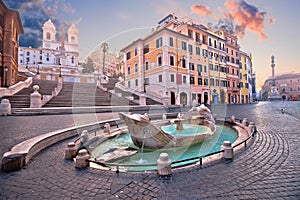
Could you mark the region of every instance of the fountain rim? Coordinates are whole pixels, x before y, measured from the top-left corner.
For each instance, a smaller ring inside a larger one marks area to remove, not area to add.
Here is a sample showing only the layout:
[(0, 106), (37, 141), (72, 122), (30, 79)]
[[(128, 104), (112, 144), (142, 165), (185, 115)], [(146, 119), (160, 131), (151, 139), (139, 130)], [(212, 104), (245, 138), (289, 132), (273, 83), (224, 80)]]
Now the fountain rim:
[[(245, 146), (249, 143), (251, 138), (253, 137), (255, 132), (254, 132), (247, 126), (243, 124), (241, 119), (235, 119), (235, 121), (232, 120), (232, 117), (225, 117), (222, 119), (217, 119), (216, 121), (216, 125), (220, 125), (221, 124), (225, 126), (229, 127), (236, 131), (238, 135), (238, 137), (232, 145), (234, 152), (237, 153), (241, 151), (243, 149), (242, 144), (245, 144)], [(106, 162), (101, 162), (89, 159), (88, 162), (93, 163), (98, 165), (98, 167), (94, 167), (92, 166), (90, 167), (102, 170), (109, 170), (116, 171), (116, 173), (119, 173), (120, 171), (125, 172), (135, 172), (139, 173), (141, 172), (154, 173), (157, 171), (155, 170), (125, 170), (118, 168), (121, 167), (137, 167), (142, 166), (140, 167), (151, 166), (157, 166), (157, 164), (137, 164), (133, 165), (127, 164), (119, 164)], [(195, 160), (195, 162), (182, 165), (173, 167), (171, 168), (176, 170), (180, 169), (189, 168), (196, 166), (200, 163), (201, 167), (203, 164), (203, 162), (208, 163), (212, 163), (222, 159), (222, 155), (219, 154), (225, 151), (221, 149), (220, 151), (210, 153), (205, 155), (199, 156), (196, 158), (190, 160)], [(173, 164), (186, 161), (187, 160), (183, 160), (179, 161), (173, 161), (172, 164)], [(112, 166), (116, 166), (116, 170), (112, 170), (114, 169), (108, 167), (109, 165)], [(197, 158), (199, 158), (198, 160), (197, 162)]]

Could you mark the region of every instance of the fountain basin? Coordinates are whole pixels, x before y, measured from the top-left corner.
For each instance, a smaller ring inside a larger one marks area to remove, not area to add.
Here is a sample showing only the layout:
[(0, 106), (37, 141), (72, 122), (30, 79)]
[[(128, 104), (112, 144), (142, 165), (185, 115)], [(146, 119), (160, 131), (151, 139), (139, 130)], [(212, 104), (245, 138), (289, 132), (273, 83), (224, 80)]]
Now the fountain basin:
[[(192, 144), (187, 146), (176, 148), (170, 148), (151, 150), (142, 150), (135, 145), (132, 140), (130, 134), (123, 134), (116, 137), (108, 140), (99, 145), (91, 152), (92, 158), (96, 159), (104, 154), (111, 151), (111, 149), (122, 149), (129, 147), (133, 149), (137, 150), (136, 153), (124, 157), (109, 163), (111, 163), (122, 165), (129, 165), (120, 167), (119, 170), (128, 171), (136, 171), (155, 170), (157, 169), (156, 164), (157, 159), (161, 153), (168, 153), (169, 156), (172, 162), (186, 159), (204, 155), (214, 152), (219, 151), (222, 145), (223, 141), (230, 141), (232, 144), (238, 137), (238, 133), (233, 129), (229, 127), (221, 125), (216, 125), (217, 129), (215, 133), (210, 137), (205, 138), (203, 141), (196, 144)], [(177, 167), (194, 163), (199, 160), (191, 160), (193, 161), (182, 162), (171, 166), (173, 167)], [(166, 129), (177, 129), (174, 124), (175, 127), (170, 126), (166, 126)], [(113, 169), (117, 169), (114, 165), (109, 167)]]

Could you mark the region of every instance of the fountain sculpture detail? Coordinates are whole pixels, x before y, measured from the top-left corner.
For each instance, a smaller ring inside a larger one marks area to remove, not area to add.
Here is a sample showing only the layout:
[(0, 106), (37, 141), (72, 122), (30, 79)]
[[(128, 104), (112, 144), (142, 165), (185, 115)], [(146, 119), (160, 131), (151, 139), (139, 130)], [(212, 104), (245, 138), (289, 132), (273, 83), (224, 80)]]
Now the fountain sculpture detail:
[(213, 135), (216, 130), (215, 122), (209, 109), (206, 106), (202, 105), (199, 107), (194, 107), (188, 112), (184, 115), (179, 114), (177, 118), (169, 121), (170, 122), (176, 125), (176, 131), (184, 131), (184, 124), (195, 126), (195, 131), (198, 131), (198, 127), (202, 127), (200, 131), (195, 134), (188, 135), (184, 135), (177, 134), (173, 135), (163, 130), (161, 124), (155, 123), (150, 120), (147, 114), (142, 115), (138, 114), (132, 114), (119, 113), (120, 119), (124, 120), (128, 128), (132, 140), (134, 144), (140, 148), (155, 150), (155, 149), (170, 148), (174, 148), (187, 146), (195, 144), (203, 141), (207, 137)]

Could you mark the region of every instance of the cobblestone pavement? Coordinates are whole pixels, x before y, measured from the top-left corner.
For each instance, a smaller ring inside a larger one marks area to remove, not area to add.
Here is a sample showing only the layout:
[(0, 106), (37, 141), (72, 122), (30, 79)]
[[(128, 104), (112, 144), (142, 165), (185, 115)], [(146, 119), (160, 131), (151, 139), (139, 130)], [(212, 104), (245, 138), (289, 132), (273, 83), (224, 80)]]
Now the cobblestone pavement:
[[(299, 148), (300, 142), (300, 102), (269, 102), (247, 105), (230, 105), (225, 109), (227, 117), (233, 114), (240, 118), (246, 117), (257, 124), (258, 132), (247, 149), (237, 154), (232, 162), (220, 161), (205, 165), (202, 169), (197, 166), (174, 170), (170, 178), (159, 178), (155, 172), (141, 173), (128, 173), (120, 172), (118, 175), (114, 172), (89, 168), (81, 170), (75, 169), (73, 162), (64, 160), (64, 149), (68, 141), (63, 141), (46, 149), (35, 156), (26, 168), (16, 172), (0, 174), (0, 199), (173, 199), (300, 199), (300, 152)], [(53, 121), (52, 125), (60, 121), (65, 126), (69, 126), (73, 123), (69, 115)], [(22, 132), (6, 131), (19, 138)], [(48, 131), (54, 127), (36, 128), (35, 129)], [(216, 112), (225, 113), (224, 109), (214, 108)], [(13, 143), (16, 141), (7, 139), (6, 143)], [(1, 138), (4, 138), (3, 133), (1, 129)], [(4, 118), (0, 118), (1, 126)], [(46, 123), (41, 125), (52, 126)], [(9, 117), (4, 120), (9, 120)]]

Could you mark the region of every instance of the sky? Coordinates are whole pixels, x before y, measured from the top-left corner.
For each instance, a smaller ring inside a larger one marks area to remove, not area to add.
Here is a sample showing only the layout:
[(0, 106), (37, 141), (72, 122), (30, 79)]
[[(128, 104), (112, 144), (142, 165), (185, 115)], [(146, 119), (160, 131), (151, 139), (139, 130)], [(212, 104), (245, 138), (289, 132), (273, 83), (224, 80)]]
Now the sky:
[(80, 59), (83, 60), (94, 50), (99, 47), (102, 42), (108, 42), (110, 51), (117, 51), (133, 41), (150, 33), (151, 29), (156, 27), (158, 22), (170, 13), (175, 13), (178, 17), (182, 19), (187, 16), (198, 23), (212, 27), (225, 27), (235, 33), (239, 38), (238, 42), (241, 46), (241, 50), (252, 54), (252, 64), (257, 77), (257, 86), (258, 90), (262, 86), (264, 81), (271, 75), (271, 56), (275, 55), (275, 73), (300, 72), (297, 56), (299, 56), (300, 48), (300, 41), (297, 36), (300, 32), (300, 23), (296, 21), (300, 18), (300, 0), (294, 0), (178, 0), (99, 0), (4, 0), (8, 7), (19, 10), (24, 28), (25, 34), (20, 36), (20, 46), (25, 46), (40, 47), (42, 39), (42, 25), (50, 18), (56, 26), (59, 40), (61, 36), (61, 31), (62, 24), (66, 27), (74, 23), (79, 31), (79, 47)]

